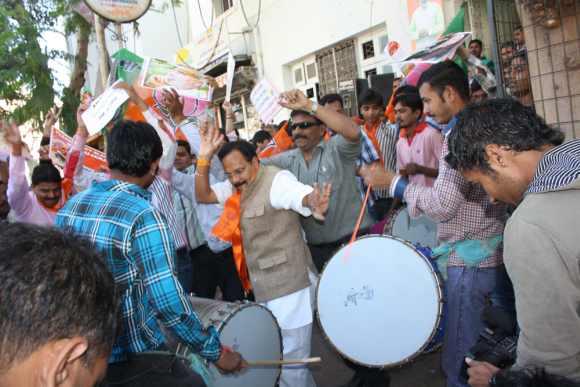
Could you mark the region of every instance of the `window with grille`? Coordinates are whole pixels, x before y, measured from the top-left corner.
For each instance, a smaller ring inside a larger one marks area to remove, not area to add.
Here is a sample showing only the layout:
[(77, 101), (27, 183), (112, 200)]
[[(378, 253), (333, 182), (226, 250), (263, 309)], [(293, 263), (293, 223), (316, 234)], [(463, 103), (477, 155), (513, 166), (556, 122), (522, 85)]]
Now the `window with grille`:
[(317, 74), (316, 71), (316, 63), (314, 62), (306, 65), (306, 75), (308, 79), (310, 79), (315, 78)]
[(369, 59), (375, 57), (374, 42), (371, 40), (362, 44), (363, 59)]
[(294, 70), (294, 80), (295, 84), (303, 83), (304, 79), (302, 68), (298, 68)]

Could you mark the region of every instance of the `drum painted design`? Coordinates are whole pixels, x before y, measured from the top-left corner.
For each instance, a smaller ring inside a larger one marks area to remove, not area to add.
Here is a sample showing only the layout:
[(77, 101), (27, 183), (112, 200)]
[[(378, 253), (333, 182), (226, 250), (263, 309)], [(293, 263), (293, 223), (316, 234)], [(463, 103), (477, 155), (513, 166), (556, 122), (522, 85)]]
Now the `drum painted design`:
[(383, 233), (395, 237), (417, 244), (428, 247), (433, 248), (437, 246), (437, 224), (427, 217), (423, 215), (417, 218), (410, 218), (407, 208), (403, 207), (395, 211), (393, 215), (387, 220)]
[(322, 272), (317, 289), (317, 316), (326, 337), (338, 352), (354, 362), (370, 367), (388, 367), (403, 364), (410, 361), (425, 349), (437, 331), (442, 313), (442, 293), (440, 281), (430, 261), (409, 243), (389, 236), (369, 235), (356, 240), (353, 244), (342, 247), (329, 261)]
[[(228, 303), (209, 299), (190, 297), (193, 307), (204, 326), (212, 325), (219, 331), (221, 343), (241, 353), (244, 358), (249, 361), (262, 360), (282, 360), (282, 340), (281, 331), (274, 316), (267, 308), (255, 303)], [(277, 385), (281, 371), (281, 367), (252, 367), (239, 374), (233, 375), (222, 375), (214, 365), (210, 365), (210, 371), (213, 377), (215, 387), (273, 387)]]

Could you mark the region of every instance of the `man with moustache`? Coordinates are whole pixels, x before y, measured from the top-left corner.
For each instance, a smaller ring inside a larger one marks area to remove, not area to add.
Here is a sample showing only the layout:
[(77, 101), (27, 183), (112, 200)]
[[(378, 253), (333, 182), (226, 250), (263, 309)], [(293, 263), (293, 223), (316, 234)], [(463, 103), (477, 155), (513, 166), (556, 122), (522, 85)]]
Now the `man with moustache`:
[[(281, 94), (281, 105), (292, 110), (290, 128), (296, 148), (270, 158), (260, 161), (266, 165), (272, 165), (291, 171), (301, 183), (309, 185), (331, 183), (333, 188), (332, 196), (325, 222), (321, 223), (311, 218), (303, 218), (302, 223), (315, 266), (320, 273), (325, 264), (340, 246), (349, 239), (354, 229), (362, 203), (361, 196), (356, 184), (356, 166), (361, 150), (361, 130), (350, 118), (330, 107), (322, 106), (310, 100), (298, 89)], [(324, 142), (323, 138), (327, 127), (331, 128), (338, 134)], [(366, 213), (361, 225), (363, 230), (371, 226), (371, 218)]]

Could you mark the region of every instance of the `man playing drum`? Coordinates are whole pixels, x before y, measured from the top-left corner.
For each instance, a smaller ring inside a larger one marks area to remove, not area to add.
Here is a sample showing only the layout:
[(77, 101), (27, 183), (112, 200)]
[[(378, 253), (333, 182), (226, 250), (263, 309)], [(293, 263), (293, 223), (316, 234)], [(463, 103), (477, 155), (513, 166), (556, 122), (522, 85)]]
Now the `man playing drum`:
[(180, 340), (205, 359), (214, 363), (222, 372), (234, 372), (244, 368), (245, 362), (239, 354), (222, 348), (217, 332), (213, 328), (204, 329), (175, 275), (175, 243), (164, 216), (150, 205), (151, 194), (146, 190), (156, 177), (162, 152), (162, 143), (154, 128), (143, 122), (122, 121), (114, 127), (107, 137), (107, 159), (110, 170), (110, 179), (93, 185), (69, 200), (56, 216), (56, 226), (85, 238), (106, 257), (107, 264), (113, 275), (121, 300), (120, 312), (121, 328), (114, 344), (104, 385), (127, 386), (151, 386), (200, 387), (205, 385), (201, 377), (191, 369), (189, 364), (169, 353), (165, 354), (167, 341), (159, 325), (161, 323)]
[[(502, 235), (506, 219), (506, 207), (491, 202), (489, 197), (480, 185), (470, 183), (457, 171), (451, 169), (444, 159), (448, 152), (447, 143), (445, 138), (439, 164), (438, 176), (432, 188), (407, 181), (405, 177), (378, 169), (364, 171), (366, 181), (375, 186), (390, 187), (391, 193), (406, 202), (410, 215), (416, 217), (423, 213), (438, 222), (438, 238), (441, 245), (434, 250), (442, 275), (446, 278), (447, 312), (446, 336), (443, 347), (442, 365), (447, 377), (447, 387), (462, 387), (467, 385), (460, 379), (460, 371), (466, 354), (474, 344), (484, 327), (481, 314), (486, 303), (490, 301), (510, 309), (513, 299), (509, 282), (502, 260)], [(456, 116), (465, 106), (469, 100), (469, 90), (467, 76), (459, 66), (449, 60), (433, 65), (422, 74), (419, 81), (419, 91), (423, 101), (425, 114), (432, 116), (439, 124), (445, 124), (443, 134), (447, 137), (456, 123)]]
[[(304, 358), (309, 356), (313, 316), (311, 303), (309, 269), (313, 270), (312, 259), (302, 232), (300, 221), (301, 216), (312, 216), (322, 221), (328, 206), (331, 185), (327, 184), (321, 189), (299, 183), (294, 175), (272, 166), (261, 166), (253, 145), (245, 141), (229, 142), (222, 146), (223, 138), (215, 128), (204, 130), (196, 174), (196, 196), (199, 203), (224, 203), (224, 214), (213, 230), (214, 236), (232, 242), (236, 263), (245, 291), (253, 291), (256, 300), (272, 311), (282, 330), (284, 358)], [(286, 367), (282, 371), (280, 387), (303, 387), (316, 385), (307, 367)], [(210, 161), (221, 146), (218, 154), (229, 180), (210, 187), (209, 180)]]

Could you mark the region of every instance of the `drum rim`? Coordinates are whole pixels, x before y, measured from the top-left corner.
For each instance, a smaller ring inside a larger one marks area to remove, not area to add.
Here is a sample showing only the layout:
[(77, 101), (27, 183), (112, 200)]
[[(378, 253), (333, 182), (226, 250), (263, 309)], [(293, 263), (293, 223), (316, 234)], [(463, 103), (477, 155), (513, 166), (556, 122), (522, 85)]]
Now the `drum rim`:
[(340, 251), (348, 245), (348, 243), (343, 244), (325, 264), (320, 274), (316, 288), (316, 318), (320, 327), (324, 338), (340, 355), (356, 364), (371, 368), (384, 369), (398, 367), (409, 363), (421, 355), (428, 346), (435, 336), (441, 322), (443, 310), (443, 283), (439, 276), (430, 263), (429, 259), (409, 242), (400, 238), (385, 234), (367, 234), (356, 239), (356, 241), (368, 238), (384, 238), (397, 240), (412, 248), (427, 264), (431, 273), (435, 279), (436, 290), (439, 297), (437, 319), (431, 333), (426, 341), (416, 352), (397, 362), (380, 365), (371, 365), (357, 360), (346, 354), (338, 348), (326, 333), (320, 318), (319, 297), (319, 290), (322, 279), (327, 267), (330, 262), (336, 255)]
[[(253, 306), (257, 306), (265, 311), (272, 317), (279, 335), (281, 354), (283, 360), (284, 350), (282, 334), (282, 331), (278, 322), (276, 318), (272, 312), (266, 307), (258, 303), (245, 300), (232, 302), (209, 299), (205, 298), (197, 297), (190, 295), (190, 302), (192, 298), (202, 298), (200, 299), (215, 301), (224, 304), (230, 304), (236, 306), (233, 313), (231, 313), (224, 319), (220, 323), (216, 329), (221, 336), (222, 331), (226, 324), (226, 323), (230, 321), (236, 313), (243, 309)], [(278, 369), (278, 374), (274, 386), (278, 386), (281, 375), (282, 367), (283, 366), (279, 365), (275, 367)], [(207, 359), (206, 361), (207, 364), (217, 368), (214, 363), (210, 363)], [(221, 345), (221, 339), (220, 342)]]
[[(402, 205), (391, 213), (391, 215), (385, 224), (383, 228), (382, 233), (381, 235), (385, 235), (392, 236), (392, 231), (397, 217), (406, 207), (406, 205)], [(387, 231), (387, 227), (389, 227), (389, 231)]]

